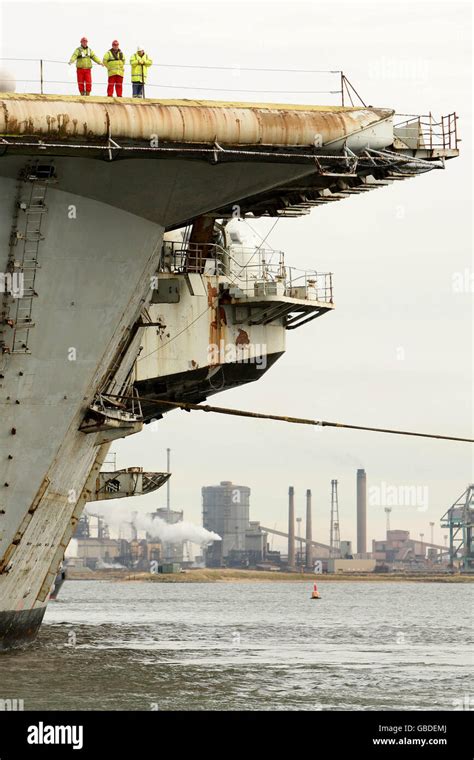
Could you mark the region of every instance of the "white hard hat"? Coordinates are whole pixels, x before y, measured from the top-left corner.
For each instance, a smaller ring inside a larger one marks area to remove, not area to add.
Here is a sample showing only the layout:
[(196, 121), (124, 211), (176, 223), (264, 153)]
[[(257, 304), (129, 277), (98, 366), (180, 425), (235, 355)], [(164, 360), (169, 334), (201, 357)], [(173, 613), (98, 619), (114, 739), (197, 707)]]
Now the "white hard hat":
[(139, 45), (137, 47), (137, 52), (139, 52), (143, 50), (144, 50), (143, 46)]

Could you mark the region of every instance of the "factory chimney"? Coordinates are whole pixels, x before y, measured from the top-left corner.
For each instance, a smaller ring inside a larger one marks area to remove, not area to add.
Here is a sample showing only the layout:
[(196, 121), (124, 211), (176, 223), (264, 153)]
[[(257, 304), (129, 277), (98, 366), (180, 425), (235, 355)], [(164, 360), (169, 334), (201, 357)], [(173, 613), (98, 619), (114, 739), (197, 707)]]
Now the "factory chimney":
[(311, 543), (312, 539), (312, 498), (311, 491), (309, 488), (306, 492), (306, 568), (312, 568), (313, 564), (312, 556), (313, 552), (312, 550), (313, 548)]
[(293, 569), (295, 565), (295, 524), (294, 501), (294, 490), (293, 486), (289, 486), (289, 513), (288, 517), (289, 521), (288, 528), (288, 568)]
[(367, 530), (366, 521), (366, 474), (364, 469), (358, 469), (357, 472), (357, 553), (360, 554), (366, 553), (366, 534)]

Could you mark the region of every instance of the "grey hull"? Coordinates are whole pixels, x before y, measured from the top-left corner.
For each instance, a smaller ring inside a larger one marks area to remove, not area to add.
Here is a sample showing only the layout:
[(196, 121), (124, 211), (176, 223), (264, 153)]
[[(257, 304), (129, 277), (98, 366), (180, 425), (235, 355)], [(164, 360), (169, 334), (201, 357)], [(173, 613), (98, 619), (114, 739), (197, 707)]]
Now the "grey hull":
[[(201, 212), (227, 201), (311, 171), (308, 167), (277, 165), (250, 165), (244, 173), (236, 166), (213, 167), (204, 162), (172, 161), (139, 161), (104, 162), (44, 156), (43, 165), (54, 163), (54, 179), (46, 192), (32, 308), (33, 325), (23, 352), (11, 343), (12, 328), (5, 324), (16, 304), (12, 299), (5, 301), (2, 337), (9, 350), (0, 356), (0, 400), (3, 424), (0, 430), (0, 611), (4, 621), (0, 630), (1, 648), (21, 645), (33, 639), (40, 625), (49, 593), (88, 492), (87, 480), (100, 450), (95, 435), (85, 435), (79, 428), (91, 401), (109, 376), (118, 371), (116, 357), (120, 355), (120, 372), (125, 376), (133, 366), (140, 343), (136, 342), (136, 352), (123, 353), (124, 339), (151, 298), (151, 278), (157, 270), (164, 227)], [(8, 272), (9, 262), (21, 258), (22, 242), (26, 235), (22, 204), (30, 204), (37, 191), (28, 185), (28, 177), (36, 172), (35, 161), (25, 156), (2, 156), (0, 166), (0, 272)], [(71, 348), (76, 352), (74, 362), (68, 359)]]
[(0, 652), (14, 648), (18, 648), (26, 645), (32, 643), (36, 637), (45, 613), (46, 606), (34, 609), (17, 611), (0, 611)]

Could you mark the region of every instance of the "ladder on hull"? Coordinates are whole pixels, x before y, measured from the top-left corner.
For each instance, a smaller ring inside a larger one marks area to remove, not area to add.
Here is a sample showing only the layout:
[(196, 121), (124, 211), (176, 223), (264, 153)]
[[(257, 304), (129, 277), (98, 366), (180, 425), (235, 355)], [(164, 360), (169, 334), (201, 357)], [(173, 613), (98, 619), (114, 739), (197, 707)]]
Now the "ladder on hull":
[(46, 199), (48, 187), (56, 181), (54, 165), (37, 163), (26, 167), (19, 177), (17, 197), (15, 203), (15, 214), (11, 233), (9, 254), (7, 264), (7, 282), (3, 294), (1, 351), (8, 354), (28, 354), (30, 330), (35, 326), (32, 315), (34, 299), (38, 296), (36, 289), (36, 279), (38, 270), (41, 266), (39, 258), (41, 243), (45, 240), (44, 231), (44, 219), (47, 212)]

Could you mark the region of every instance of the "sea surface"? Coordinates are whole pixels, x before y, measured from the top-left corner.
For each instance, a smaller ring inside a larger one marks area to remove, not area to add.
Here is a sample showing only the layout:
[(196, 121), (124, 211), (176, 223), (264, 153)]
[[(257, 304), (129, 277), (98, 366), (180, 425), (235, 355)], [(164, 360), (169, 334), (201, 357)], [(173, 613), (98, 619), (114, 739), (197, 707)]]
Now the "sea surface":
[(63, 585), (58, 600), (49, 604), (39, 638), (31, 648), (0, 654), (0, 699), (15, 698), (24, 700), (24, 709), (149, 710), (428, 710), (457, 709), (470, 698), (471, 587), (466, 584), (375, 582), (322, 582), (318, 584), (322, 600), (310, 600), (311, 582), (241, 582), (174, 584), (137, 582), (68, 581)]

